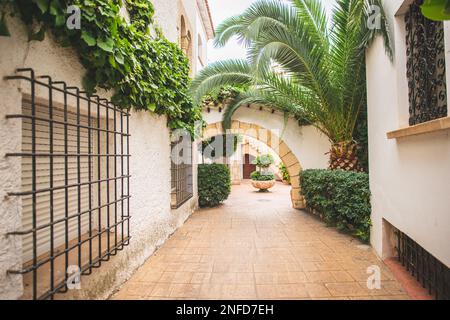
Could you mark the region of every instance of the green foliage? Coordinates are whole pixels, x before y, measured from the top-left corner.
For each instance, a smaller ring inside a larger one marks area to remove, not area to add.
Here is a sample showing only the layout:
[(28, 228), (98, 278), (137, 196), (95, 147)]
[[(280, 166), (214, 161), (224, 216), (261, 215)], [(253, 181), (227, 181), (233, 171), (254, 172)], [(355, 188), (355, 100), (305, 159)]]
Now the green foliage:
[(10, 36), (10, 32), (7, 25), (6, 20), (6, 13), (3, 9), (7, 8), (6, 7), (14, 2), (14, 0), (0, 0), (0, 36)]
[(287, 168), (283, 162), (281, 162), (278, 167), (282, 175), (282, 179), (287, 182), (290, 183), (290, 176), (288, 171)]
[(251, 179), (257, 181), (270, 181), (275, 179), (275, 175), (271, 172), (265, 172), (255, 171), (251, 173)]
[(254, 164), (258, 167), (258, 171), (252, 172), (251, 175), (251, 179), (257, 181), (268, 181), (273, 180), (275, 179), (275, 175), (271, 172), (267, 170), (274, 162), (273, 156), (270, 154), (264, 154), (266, 155), (261, 155), (256, 157), (252, 162), (252, 164)]
[(257, 167), (262, 168), (267, 168), (274, 163), (274, 159), (272, 155), (270, 154), (264, 154), (266, 155), (261, 155), (256, 157), (252, 162), (253, 165), (254, 163)]
[(302, 192), (304, 196), (308, 207), (315, 210), (322, 215), (327, 223), (337, 226), (340, 230), (349, 231), (355, 236), (366, 242), (370, 240), (370, 228), (371, 224), (370, 217), (371, 212), (369, 182), (369, 176), (365, 173), (350, 172), (339, 170), (306, 170), (301, 172), (301, 180)]
[[(240, 136), (235, 134), (225, 134), (221, 135), (215, 136), (201, 142), (201, 150), (203, 157), (206, 154), (211, 155), (211, 159), (217, 158), (216, 157), (216, 149), (221, 143), (222, 147), (222, 153), (220, 156), (229, 157), (235, 153), (237, 149), (238, 143), (240, 140)], [(220, 141), (215, 141), (218, 139)]]
[(443, 21), (450, 20), (450, 0), (424, 0), (424, 2), (421, 6), (421, 10), (423, 15), (429, 19), (436, 21)]
[(198, 185), (199, 205), (202, 207), (213, 207), (218, 205), (222, 202), (227, 199), (231, 191), (231, 181), (229, 168), (225, 165), (221, 164), (200, 164), (198, 167)]
[[(353, 135), (360, 112), (366, 107), (366, 96), (365, 51), (377, 34), (384, 36), (386, 50), (391, 58), (393, 54), (388, 22), (384, 17), (381, 0), (337, 0), (333, 11), (328, 14), (321, 0), (291, 0), (290, 2), (274, 0), (258, 0), (242, 13), (225, 20), (216, 30), (215, 44), (219, 47), (224, 45), (235, 36), (247, 47), (247, 58), (242, 60), (229, 60), (216, 62), (203, 69), (193, 81), (191, 88), (194, 93), (194, 100), (200, 101), (203, 96), (223, 86), (235, 85), (247, 86), (248, 90), (238, 95), (225, 111), (223, 117), (223, 125), (225, 129), (230, 127), (232, 114), (241, 107), (250, 104), (269, 106), (297, 119), (301, 125), (311, 124), (326, 135), (330, 141), (336, 143), (353, 140)], [(372, 4), (381, 7), (382, 20), (380, 28), (370, 29), (367, 24)]]
[[(13, 13), (19, 13), (22, 19), (28, 27), (30, 40), (43, 40), (46, 31), (50, 30), (58, 42), (64, 46), (71, 46), (78, 53), (80, 61), (86, 70), (83, 82), (84, 89), (90, 94), (95, 93), (97, 87), (113, 91), (112, 102), (123, 108), (133, 108), (167, 115), (169, 128), (184, 128), (194, 133), (194, 122), (201, 119), (201, 108), (194, 106), (188, 92), (189, 80), (189, 66), (187, 58), (177, 45), (160, 36), (152, 38), (149, 31), (154, 11), (153, 6), (149, 0), (125, 0), (125, 5), (129, 12), (130, 20), (129, 24), (120, 14), (123, 0), (19, 0), (12, 3)], [(81, 12), (81, 30), (66, 28), (66, 22), (68, 16), (67, 7), (71, 5), (78, 6)], [(2, 8), (9, 4), (10, 0), (1, 0)]]
[(368, 138), (368, 125), (367, 112), (367, 108), (368, 107), (364, 106), (361, 111), (358, 118), (355, 129), (354, 134), (354, 139), (358, 145), (357, 154), (359, 162), (364, 171), (367, 172), (369, 171)]
[(207, 105), (211, 103), (215, 105), (223, 104), (224, 103), (228, 100), (236, 98), (240, 93), (245, 92), (246, 87), (245, 89), (243, 86), (225, 86), (215, 90), (211, 91), (211, 92), (203, 97), (202, 105)]

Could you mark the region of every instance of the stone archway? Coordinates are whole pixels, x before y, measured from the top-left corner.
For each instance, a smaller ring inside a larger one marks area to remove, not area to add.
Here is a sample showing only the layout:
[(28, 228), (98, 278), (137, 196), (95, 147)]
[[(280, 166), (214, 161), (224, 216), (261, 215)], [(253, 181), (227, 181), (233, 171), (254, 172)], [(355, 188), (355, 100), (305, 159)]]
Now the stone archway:
[[(231, 128), (227, 133), (246, 135), (254, 138), (262, 142), (275, 151), (286, 166), (291, 178), (291, 199), (293, 207), (297, 209), (305, 209), (305, 204), (304, 198), (301, 192), (300, 177), (300, 173), (302, 169), (300, 163), (295, 155), (282, 139), (271, 131), (258, 125), (239, 121), (233, 119)], [(208, 124), (203, 133), (203, 139), (207, 139), (225, 133), (220, 122)]]

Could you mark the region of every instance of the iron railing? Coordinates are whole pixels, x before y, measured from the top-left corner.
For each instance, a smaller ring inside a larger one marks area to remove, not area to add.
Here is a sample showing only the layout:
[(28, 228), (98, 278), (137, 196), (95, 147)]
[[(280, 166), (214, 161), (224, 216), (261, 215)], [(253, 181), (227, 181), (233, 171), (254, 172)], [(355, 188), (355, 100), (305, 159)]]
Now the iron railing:
[(416, 0), (410, 7), (409, 12), (405, 15), (406, 31), (407, 63), (407, 73), (409, 92), (409, 124), (413, 125), (447, 116), (447, 99), (445, 58), (444, 31), (443, 22), (431, 21), (422, 15), (420, 7), (424, 0)]
[(428, 289), (430, 295), (435, 295), (436, 299), (445, 300), (450, 300), (450, 269), (445, 265), (433, 256), (417, 243), (404, 233), (396, 229), (397, 241), (397, 246), (396, 248), (399, 261), (406, 269), (413, 276), (421, 283), (423, 287)]
[[(6, 77), (7, 80), (22, 80), (30, 85), (30, 94), (21, 113), (8, 115), (6, 119), (21, 119), (23, 127), (30, 131), (31, 137), (27, 136), (27, 148), (22, 147), (22, 152), (5, 154), (9, 157), (22, 157), (22, 163), (30, 168), (31, 188), (10, 192), (8, 196), (17, 196), (31, 200), (31, 227), (12, 232), (7, 236), (22, 236), (24, 241), (31, 238), (32, 246), (32, 261), (24, 261), (23, 269), (7, 271), (12, 274), (23, 274), (25, 290), (23, 298), (40, 299), (53, 299), (56, 293), (67, 293), (73, 265), (78, 275), (88, 275), (130, 243), (130, 187), (129, 110), (120, 109), (107, 100), (95, 95), (89, 96), (78, 88), (61, 81), (54, 81), (48, 76), (36, 76), (33, 68), (17, 69), (17, 75)], [(47, 248), (44, 253), (39, 246)], [(42, 202), (48, 202), (44, 209)]]
[[(193, 186), (192, 143), (183, 144), (180, 148), (180, 141), (170, 143), (172, 152), (171, 163), (171, 209), (177, 209), (193, 197)], [(188, 161), (182, 161), (181, 159), (185, 156), (184, 152), (188, 153)]]

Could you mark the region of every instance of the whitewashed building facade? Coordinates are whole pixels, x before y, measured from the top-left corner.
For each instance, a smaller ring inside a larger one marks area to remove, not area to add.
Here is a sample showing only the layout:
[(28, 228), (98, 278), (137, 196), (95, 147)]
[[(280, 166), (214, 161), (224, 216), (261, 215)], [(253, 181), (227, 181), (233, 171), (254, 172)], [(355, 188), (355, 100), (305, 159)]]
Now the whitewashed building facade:
[[(450, 120), (448, 111), (450, 76), (450, 22), (432, 22), (423, 17), (419, 8), (420, 2), (411, 0), (390, 0), (383, 3), (391, 28), (396, 51), (392, 63), (386, 54), (381, 37), (376, 40), (367, 52), (368, 110), (370, 169), (370, 184), (372, 195), (372, 224), (371, 243), (382, 259), (399, 255), (402, 262), (424, 285), (443, 290), (443, 283), (450, 284), (448, 270), (450, 263), (450, 129)], [(436, 283), (432, 283), (430, 274), (440, 277)]]
[[(108, 107), (109, 92), (101, 92), (89, 103), (85, 98), (77, 98), (77, 89), (81, 90), (84, 71), (74, 50), (60, 47), (48, 33), (43, 42), (28, 41), (26, 28), (20, 19), (7, 16), (11, 37), (0, 37), (0, 266), (0, 299), (12, 299), (47, 298), (57, 291), (64, 277), (66, 265), (94, 265), (82, 270), (81, 289), (55, 295), (64, 298), (91, 299), (106, 298), (126, 280), (190, 215), (197, 208), (196, 173), (196, 153), (194, 153), (193, 166), (184, 169), (183, 181), (174, 182), (174, 169), (171, 165), (171, 140), (166, 117), (142, 111), (128, 113)], [(154, 0), (155, 20), (169, 40), (179, 44), (189, 57), (192, 76), (203, 66), (207, 59), (206, 42), (215, 35), (207, 0)], [(44, 83), (51, 80), (37, 76), (49, 76), (58, 88), (65, 86), (73, 95), (54, 89), (51, 96), (47, 87), (35, 83), (34, 89), (28, 79), (6, 79), (18, 75), (28, 78), (32, 76), (31, 69), (37, 80)], [(52, 153), (60, 156), (39, 158), (30, 155), (39, 153), (43, 155)], [(46, 123), (37, 121), (33, 124), (32, 117), (52, 119)], [(175, 195), (182, 187), (182, 203)], [(27, 192), (32, 185), (35, 192)], [(17, 72), (21, 68), (30, 68)]]

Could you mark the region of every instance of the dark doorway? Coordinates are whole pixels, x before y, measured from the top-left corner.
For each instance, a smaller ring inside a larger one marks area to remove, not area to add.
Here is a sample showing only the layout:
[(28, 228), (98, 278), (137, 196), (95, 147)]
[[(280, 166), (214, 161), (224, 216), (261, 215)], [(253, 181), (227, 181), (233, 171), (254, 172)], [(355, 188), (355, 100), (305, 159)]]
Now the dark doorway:
[(256, 165), (251, 163), (254, 157), (249, 154), (245, 154), (244, 156), (243, 173), (243, 179), (248, 179), (252, 178), (250, 176), (252, 172), (256, 171)]

